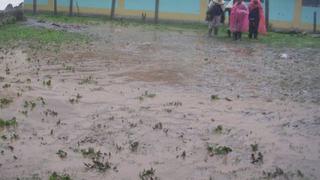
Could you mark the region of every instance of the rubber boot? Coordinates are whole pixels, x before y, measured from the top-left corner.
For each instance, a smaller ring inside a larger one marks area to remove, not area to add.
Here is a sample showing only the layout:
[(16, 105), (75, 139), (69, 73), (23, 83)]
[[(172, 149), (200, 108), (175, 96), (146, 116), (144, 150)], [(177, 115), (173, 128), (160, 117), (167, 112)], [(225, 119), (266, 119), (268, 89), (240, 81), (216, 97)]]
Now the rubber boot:
[(237, 33), (235, 31), (233, 34), (233, 40), (236, 41), (237, 39)]
[(211, 28), (210, 27), (208, 34), (209, 37), (213, 36), (212, 35), (212, 33), (213, 29)]
[(217, 36), (218, 34), (218, 28), (214, 28), (214, 35)]

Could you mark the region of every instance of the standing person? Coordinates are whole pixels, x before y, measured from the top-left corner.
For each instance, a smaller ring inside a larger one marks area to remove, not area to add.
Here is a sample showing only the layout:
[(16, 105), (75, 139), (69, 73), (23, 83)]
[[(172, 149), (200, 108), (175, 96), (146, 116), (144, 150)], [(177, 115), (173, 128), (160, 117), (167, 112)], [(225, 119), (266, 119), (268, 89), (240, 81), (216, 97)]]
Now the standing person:
[(246, 5), (243, 1), (244, 0), (237, 0), (237, 1), (234, 5), (231, 11), (230, 24), (230, 30), (233, 34), (234, 41), (235, 40), (241, 40), (243, 31), (244, 32), (248, 32), (249, 26), (249, 21), (248, 14), (249, 16), (249, 11)]
[(234, 0), (230, 0), (228, 4), (226, 5), (225, 10), (228, 14), (228, 28), (227, 29), (228, 37), (231, 37), (230, 24), (231, 11), (235, 2)]
[(210, 18), (209, 21), (209, 36), (213, 35), (212, 34), (213, 29), (214, 31), (214, 35), (218, 35), (218, 31), (219, 27), (221, 24), (221, 19), (222, 15), (224, 12), (224, 1), (222, 0), (212, 0), (212, 4), (210, 5), (207, 13)]
[(249, 37), (251, 40), (253, 36), (254, 40), (258, 38), (258, 33), (265, 34), (266, 34), (266, 27), (265, 22), (264, 13), (260, 0), (251, 0), (249, 7)]

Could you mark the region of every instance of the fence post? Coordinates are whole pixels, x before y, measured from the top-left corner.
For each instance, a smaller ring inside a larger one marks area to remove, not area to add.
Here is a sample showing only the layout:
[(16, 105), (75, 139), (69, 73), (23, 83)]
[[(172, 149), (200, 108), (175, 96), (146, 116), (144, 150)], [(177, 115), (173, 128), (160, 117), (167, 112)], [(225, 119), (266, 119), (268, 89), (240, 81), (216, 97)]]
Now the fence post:
[(314, 19), (313, 28), (313, 32), (316, 33), (317, 29), (317, 13), (315, 10), (314, 15)]
[(159, 18), (159, 1), (161, 0), (155, 0), (155, 22), (157, 25)]
[(37, 11), (37, 0), (33, 0), (33, 15), (35, 15)]
[(266, 12), (266, 18), (265, 16), (266, 20), (266, 28), (269, 32), (269, 0), (265, 0), (265, 12), (266, 10), (265, 14)]
[(73, 0), (70, 0), (69, 11), (69, 16), (73, 16)]
[(115, 13), (116, 0), (112, 0), (111, 9), (111, 19), (114, 19)]
[(54, 0), (54, 15), (57, 15), (57, 0)]

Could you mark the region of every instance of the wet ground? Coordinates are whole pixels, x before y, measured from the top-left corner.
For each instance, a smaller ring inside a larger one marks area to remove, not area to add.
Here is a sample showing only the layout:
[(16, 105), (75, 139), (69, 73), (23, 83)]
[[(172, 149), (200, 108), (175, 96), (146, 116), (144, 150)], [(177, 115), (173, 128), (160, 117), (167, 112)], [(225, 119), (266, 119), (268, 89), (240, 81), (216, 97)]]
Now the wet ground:
[[(320, 179), (320, 153), (320, 49), (292, 49), (283, 47), (275, 48), (257, 43), (225, 42), (212, 38), (208, 39), (203, 33), (188, 31), (167, 31), (146, 29), (142, 26), (130, 27), (106, 24), (84, 27), (61, 25), (90, 35), (93, 40), (88, 44), (67, 44), (60, 47), (49, 46), (40, 48), (19, 46), (14, 48), (8, 47), (0, 50), (0, 89), (0, 97), (12, 99), (12, 103), (0, 109), (0, 118), (9, 119), (16, 116), (18, 127), (1, 129), (0, 152), (0, 179), (37, 178), (47, 179), (53, 171), (69, 174), (73, 179), (142, 179), (138, 174), (163, 179), (186, 179), (190, 180), (229, 179)], [(60, 150), (67, 152), (66, 157), (56, 153)], [(87, 153), (87, 148), (94, 148), (95, 153)], [(288, 58), (280, 58), (283, 53), (288, 54)], [(142, 170), (156, 170), (144, 174)], [(226, 147), (221, 151), (217, 150), (219, 146)]]

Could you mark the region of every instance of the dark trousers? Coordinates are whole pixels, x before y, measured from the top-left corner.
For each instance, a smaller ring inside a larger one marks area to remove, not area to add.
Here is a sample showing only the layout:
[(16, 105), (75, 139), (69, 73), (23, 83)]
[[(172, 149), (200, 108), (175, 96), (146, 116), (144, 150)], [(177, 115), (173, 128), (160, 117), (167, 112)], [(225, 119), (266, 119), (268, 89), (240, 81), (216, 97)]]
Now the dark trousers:
[(242, 32), (233, 32), (233, 40), (237, 41), (235, 40), (241, 40), (242, 36)]
[(259, 25), (259, 21), (250, 21), (249, 24), (250, 22), (249, 27), (249, 38), (252, 39), (252, 38), (257, 39), (258, 37), (258, 31)]

